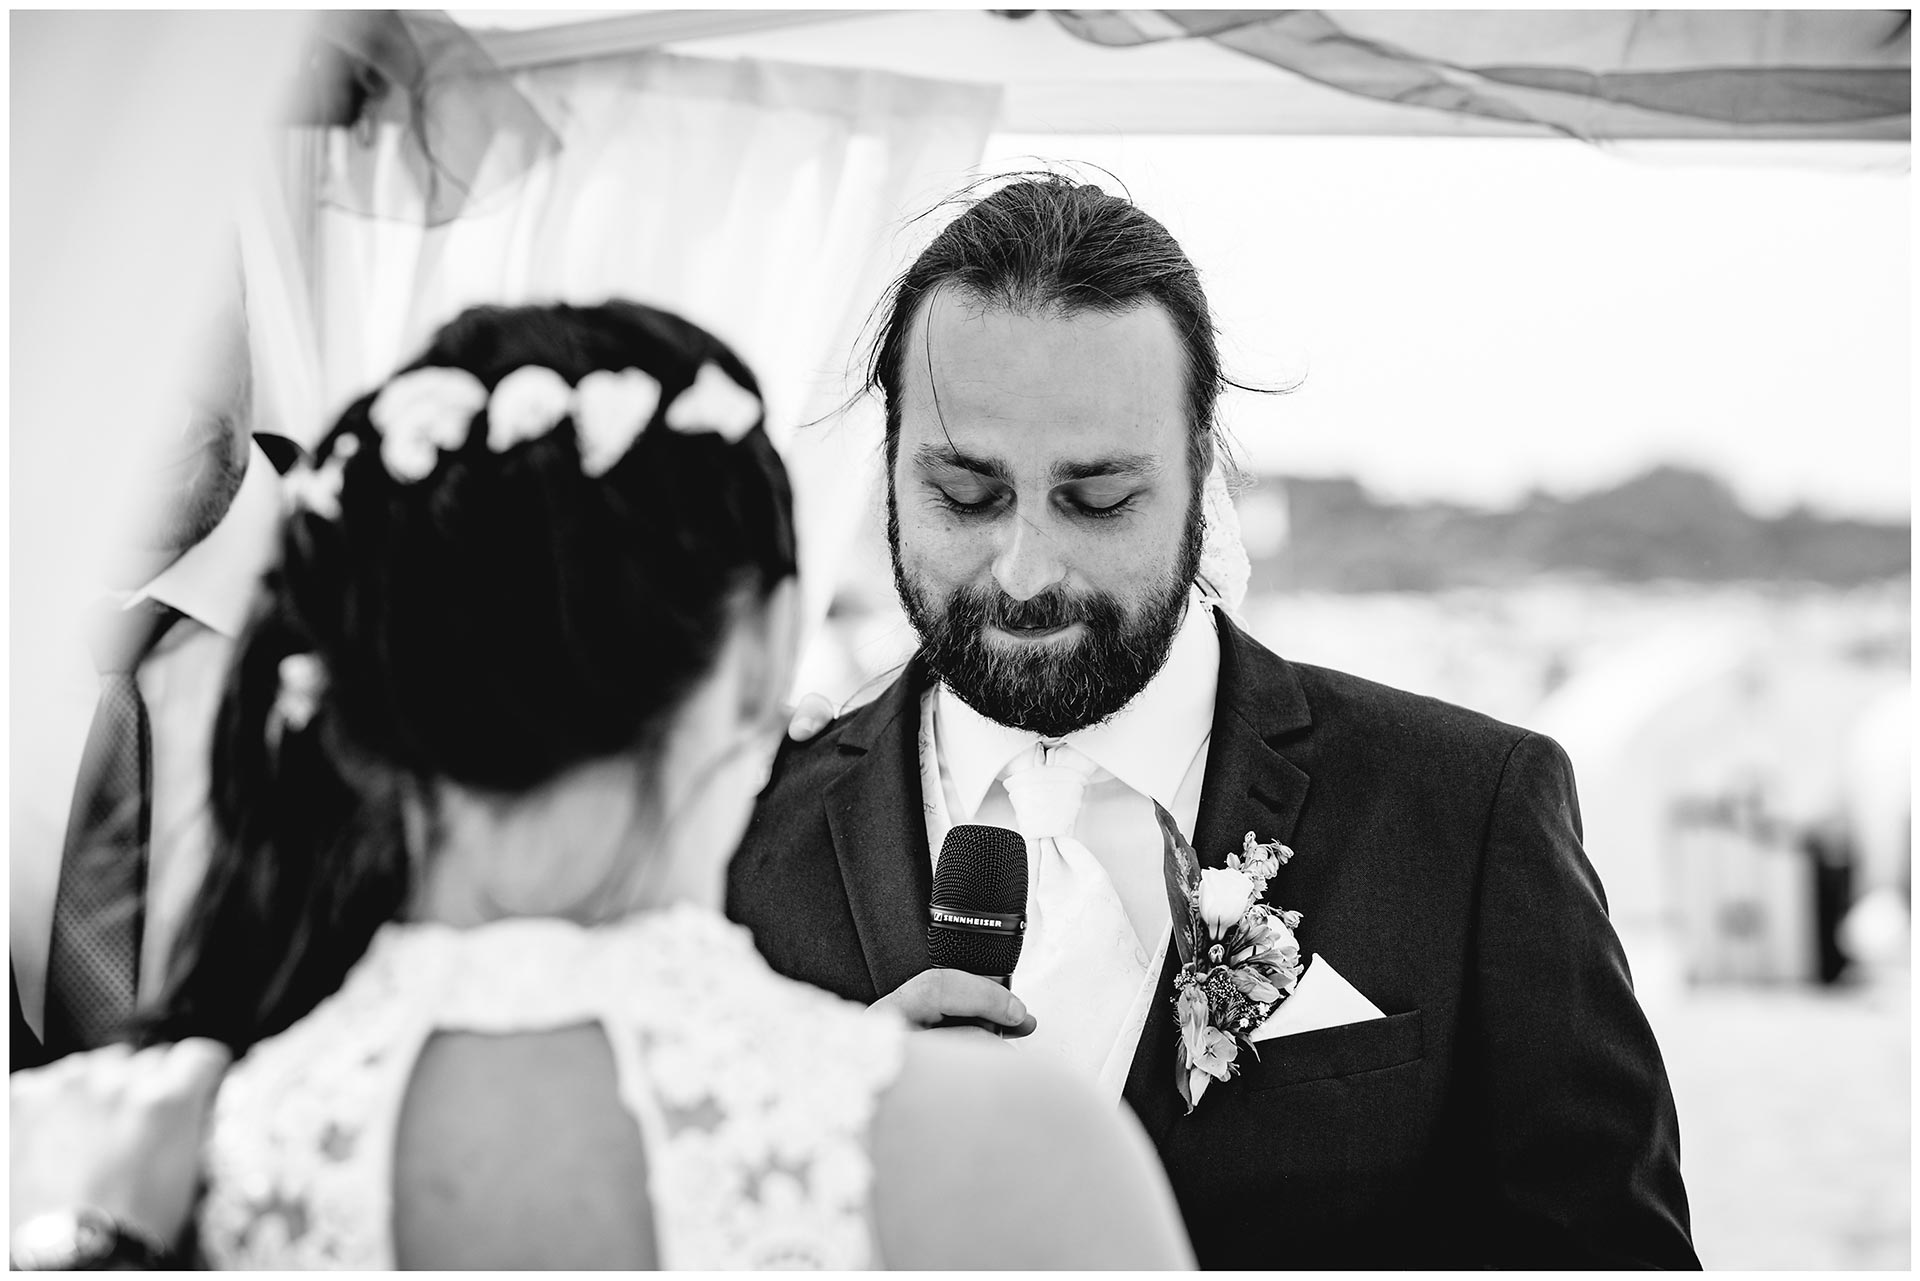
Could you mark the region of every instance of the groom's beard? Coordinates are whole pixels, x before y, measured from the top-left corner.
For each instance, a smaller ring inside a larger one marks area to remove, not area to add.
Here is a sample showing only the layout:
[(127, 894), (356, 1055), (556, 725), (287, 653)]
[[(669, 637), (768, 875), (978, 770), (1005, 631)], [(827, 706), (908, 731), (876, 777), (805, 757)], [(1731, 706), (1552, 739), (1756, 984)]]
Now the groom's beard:
[[(1127, 705), (1162, 668), (1182, 622), (1201, 549), (1200, 504), (1196, 503), (1172, 574), (1153, 587), (1131, 615), (1114, 595), (1099, 592), (1074, 595), (1057, 586), (1025, 601), (1017, 601), (994, 585), (956, 589), (943, 601), (906, 571), (901, 559), (897, 526), (889, 531), (896, 588), (930, 669), (963, 701), (987, 718), (1015, 729), (1048, 737), (1060, 737), (1106, 720)], [(985, 628), (1052, 628), (1084, 623), (1084, 635), (1072, 645), (1036, 645), (1008, 651), (985, 638)]]

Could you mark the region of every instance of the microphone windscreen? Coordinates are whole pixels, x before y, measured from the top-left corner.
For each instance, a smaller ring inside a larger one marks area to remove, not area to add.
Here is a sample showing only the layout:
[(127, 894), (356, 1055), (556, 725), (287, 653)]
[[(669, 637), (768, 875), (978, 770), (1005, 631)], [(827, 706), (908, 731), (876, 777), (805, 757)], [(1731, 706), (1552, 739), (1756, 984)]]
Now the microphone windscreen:
[(929, 954), (933, 964), (997, 978), (1012, 974), (1021, 952), (1028, 892), (1027, 848), (1025, 840), (1016, 831), (987, 825), (967, 824), (953, 827), (944, 839), (933, 882), (932, 906), (952, 914), (1014, 920), (1013, 928), (989, 929), (931, 920), (928, 931)]

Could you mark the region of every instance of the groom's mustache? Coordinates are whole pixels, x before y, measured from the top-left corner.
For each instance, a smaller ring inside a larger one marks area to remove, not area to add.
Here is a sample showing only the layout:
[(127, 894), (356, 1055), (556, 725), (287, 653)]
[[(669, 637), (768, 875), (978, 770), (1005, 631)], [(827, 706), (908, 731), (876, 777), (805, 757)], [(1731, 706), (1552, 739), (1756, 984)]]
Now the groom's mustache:
[(1053, 587), (1023, 601), (1014, 598), (998, 588), (973, 588), (957, 593), (950, 606), (950, 614), (975, 617), (982, 626), (990, 625), (1008, 630), (1047, 630), (1061, 628), (1077, 622), (1092, 624), (1104, 616), (1120, 614), (1114, 601), (1100, 594), (1076, 596), (1059, 587)]

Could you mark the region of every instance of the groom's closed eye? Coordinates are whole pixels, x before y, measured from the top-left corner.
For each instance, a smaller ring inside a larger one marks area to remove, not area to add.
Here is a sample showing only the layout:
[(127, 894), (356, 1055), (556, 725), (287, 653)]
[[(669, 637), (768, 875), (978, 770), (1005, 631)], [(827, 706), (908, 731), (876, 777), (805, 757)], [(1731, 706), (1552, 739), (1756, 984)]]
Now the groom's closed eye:
[(962, 479), (955, 481), (936, 481), (929, 484), (937, 502), (948, 510), (964, 514), (980, 514), (993, 510), (1005, 500), (1006, 492), (1003, 488), (977, 480)]
[(1109, 519), (1119, 516), (1131, 508), (1141, 492), (1134, 484), (1116, 480), (1108, 482), (1088, 482), (1062, 488), (1057, 492), (1061, 501), (1078, 514), (1099, 519)]

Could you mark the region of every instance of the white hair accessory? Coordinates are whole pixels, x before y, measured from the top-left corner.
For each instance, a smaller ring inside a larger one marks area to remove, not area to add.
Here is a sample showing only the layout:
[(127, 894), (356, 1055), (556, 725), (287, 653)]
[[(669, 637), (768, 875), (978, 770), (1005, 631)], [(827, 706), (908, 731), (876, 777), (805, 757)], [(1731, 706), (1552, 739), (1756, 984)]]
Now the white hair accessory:
[[(398, 375), (376, 397), (368, 416), (382, 434), (381, 456), (389, 473), (404, 483), (420, 480), (432, 472), (440, 451), (464, 444), (473, 416), (484, 409), (487, 415), (487, 447), (497, 453), (549, 433), (563, 418), (573, 418), (583, 474), (598, 478), (620, 460), (649, 423), (660, 403), (660, 384), (640, 368), (591, 371), (573, 388), (554, 369), (526, 365), (504, 376), (489, 394), (479, 380), (466, 370), (428, 367)], [(687, 433), (716, 432), (733, 444), (761, 421), (761, 401), (712, 363), (703, 365), (695, 382), (669, 406), (665, 421), (675, 430)], [(338, 475), (296, 483), (312, 510), (338, 516)]]
[(305, 510), (329, 520), (337, 520), (340, 515), (340, 495), (343, 483), (345, 463), (359, 451), (358, 437), (347, 435), (336, 440), (327, 456), (318, 462), (303, 460), (282, 479), (282, 490), (291, 510)]
[(1229, 492), (1224, 466), (1217, 461), (1208, 478), (1202, 495), (1204, 530), (1200, 562), (1196, 577), (1204, 598), (1236, 615), (1247, 594), (1251, 573), (1250, 561), (1242, 540), (1240, 523)]
[(282, 492), (291, 510), (304, 510), (328, 520), (337, 520), (340, 515), (340, 496), (343, 480), (343, 460), (336, 458), (316, 467), (304, 462), (294, 468), (282, 480)]
[(488, 429), (487, 447), (499, 454), (519, 443), (544, 436), (567, 415), (573, 399), (573, 388), (556, 372), (546, 367), (529, 365), (515, 369), (498, 382), (487, 402)]
[(741, 387), (715, 363), (704, 363), (694, 383), (676, 399), (668, 409), (665, 420), (669, 429), (688, 434), (716, 432), (730, 443), (736, 443), (753, 429), (763, 416), (760, 398)]
[(267, 720), (266, 733), (269, 750), (277, 751), (285, 732), (303, 732), (315, 714), (327, 683), (326, 671), (319, 658), (311, 653), (297, 653), (282, 658), (278, 666), (279, 686)]
[(620, 460), (652, 418), (661, 397), (658, 382), (642, 370), (631, 367), (617, 373), (609, 370), (593, 371), (582, 378), (572, 394), (572, 414), (583, 474), (598, 478)]
[(415, 482), (430, 474), (436, 464), (439, 450), (458, 448), (465, 441), (473, 416), (488, 404), (488, 389), (466, 369), (428, 367), (405, 372), (385, 384), (369, 409), (369, 419), (382, 434), (381, 456), (388, 473), (401, 482)]

